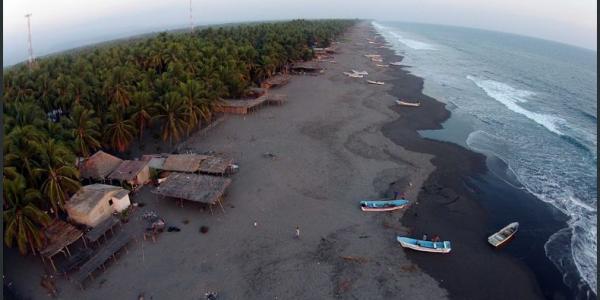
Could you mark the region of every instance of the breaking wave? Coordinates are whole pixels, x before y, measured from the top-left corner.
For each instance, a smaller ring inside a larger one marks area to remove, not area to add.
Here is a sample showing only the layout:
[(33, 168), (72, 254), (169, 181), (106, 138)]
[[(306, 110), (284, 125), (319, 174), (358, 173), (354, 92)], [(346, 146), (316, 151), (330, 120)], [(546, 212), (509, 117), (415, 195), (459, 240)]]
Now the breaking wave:
[(565, 135), (558, 129), (561, 123), (565, 123), (564, 119), (554, 116), (533, 112), (526, 109), (519, 105), (518, 103), (523, 103), (528, 101), (527, 98), (536, 94), (530, 91), (516, 89), (504, 83), (492, 80), (482, 79), (469, 75), (466, 77), (475, 83), (479, 87), (485, 91), (487, 95), (506, 106), (509, 110), (522, 115), (535, 122), (543, 126), (550, 131), (559, 135)]

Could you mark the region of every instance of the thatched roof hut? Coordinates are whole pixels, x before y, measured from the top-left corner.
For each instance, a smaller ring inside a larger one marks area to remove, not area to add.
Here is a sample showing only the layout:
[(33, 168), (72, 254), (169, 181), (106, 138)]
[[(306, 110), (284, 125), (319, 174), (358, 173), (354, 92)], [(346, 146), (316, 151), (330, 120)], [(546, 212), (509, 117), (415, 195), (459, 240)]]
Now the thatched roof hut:
[(197, 172), (202, 161), (210, 156), (195, 154), (170, 154), (165, 160), (163, 164), (159, 169), (170, 171), (181, 172), (185, 172), (192, 173)]
[(51, 224), (44, 229), (44, 234), (46, 237), (46, 246), (40, 251), (41, 257), (48, 259), (56, 272), (56, 268), (52, 260), (53, 257), (64, 249), (69, 253), (68, 246), (70, 245), (83, 236), (83, 232), (77, 229), (77, 228), (70, 224), (61, 220), (55, 219)]
[(221, 157), (211, 156), (204, 160), (200, 163), (199, 172), (202, 173), (218, 175), (222, 175), (227, 172), (229, 167), (233, 164), (233, 159), (223, 158)]
[(79, 167), (80, 174), (80, 178), (94, 179), (98, 180), (102, 180), (106, 179), (108, 175), (112, 173), (123, 161), (123, 160), (100, 150), (94, 154), (87, 159), (82, 162)]
[(266, 89), (283, 86), (289, 82), (291, 78), (289, 75), (285, 74), (279, 74), (274, 76), (267, 79), (261, 83), (261, 87)]
[(150, 180), (150, 173), (148, 163), (148, 161), (138, 160), (137, 161), (131, 160), (124, 160), (108, 177), (109, 179), (113, 179), (127, 182), (132, 185), (142, 185)]
[(223, 195), (232, 180), (228, 178), (197, 174), (173, 173), (159, 186), (151, 192), (162, 196), (192, 201), (211, 205), (216, 204)]
[(323, 72), (323, 68), (318, 62), (314, 61), (304, 61), (300, 62), (297, 62), (291, 65), (291, 71), (297, 73), (319, 73)]

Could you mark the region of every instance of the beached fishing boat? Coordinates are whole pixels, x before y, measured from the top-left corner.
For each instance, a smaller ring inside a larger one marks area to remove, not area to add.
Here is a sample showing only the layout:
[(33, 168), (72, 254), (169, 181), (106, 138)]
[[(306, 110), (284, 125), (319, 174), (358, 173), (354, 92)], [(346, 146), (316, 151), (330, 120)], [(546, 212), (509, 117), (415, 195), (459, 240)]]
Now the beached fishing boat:
[(389, 65), (377, 64), (375, 65), (378, 67), (389, 67)]
[(421, 105), (420, 102), (414, 102), (416, 103), (411, 102), (407, 102), (399, 100), (396, 100), (396, 103), (399, 105), (403, 106), (418, 107)]
[(360, 202), (361, 210), (366, 211), (391, 211), (400, 209), (406, 207), (409, 203), (409, 201), (404, 199), (398, 199), (396, 200), (380, 200), (368, 201), (368, 200)]
[(397, 236), (397, 240), (403, 248), (407, 248), (412, 249), (418, 251), (436, 253), (449, 253), (451, 250), (451, 245), (450, 241), (444, 241), (436, 242), (420, 240), (415, 239), (407, 237)]
[(372, 84), (380, 85), (384, 85), (385, 83), (381, 81), (379, 81), (367, 80), (367, 83)]
[(393, 62), (391, 63), (390, 64), (390, 65), (397, 66), (401, 66), (402, 65), (401, 62)]
[(383, 59), (379, 58), (374, 58), (376, 57), (370, 59), (372, 60), (370, 61), (375, 62), (383, 62)]
[(366, 75), (364, 76), (368, 75), (368, 72), (366, 71), (359, 71), (353, 70), (351, 71), (355, 74), (362, 75)]
[(514, 222), (509, 224), (503, 228), (499, 231), (488, 237), (488, 242), (495, 247), (498, 247), (502, 245), (506, 242), (510, 240), (516, 233), (517, 232), (519, 227), (519, 223), (518, 222)]

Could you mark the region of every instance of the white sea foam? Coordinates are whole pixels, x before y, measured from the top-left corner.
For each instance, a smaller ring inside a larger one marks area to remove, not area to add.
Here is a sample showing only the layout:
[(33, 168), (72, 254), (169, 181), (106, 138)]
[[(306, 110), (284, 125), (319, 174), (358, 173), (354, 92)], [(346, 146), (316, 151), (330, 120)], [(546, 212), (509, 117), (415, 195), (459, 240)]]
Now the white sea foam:
[(375, 22), (372, 22), (372, 24), (379, 32), (384, 30), (391, 35), (398, 41), (408, 47), (415, 50), (438, 50), (434, 45), (424, 42), (404, 37), (396, 32), (391, 31), (390, 29)]
[[(504, 147), (511, 142), (504, 140), (500, 137), (482, 130), (478, 130), (469, 134), (466, 143), (473, 150), (484, 153), (492, 153), (507, 163), (510, 168), (527, 190), (539, 199), (552, 205), (569, 217), (568, 227), (552, 235), (545, 245), (546, 254), (565, 275), (569, 274), (568, 270), (575, 268), (587, 285), (595, 292), (597, 291), (597, 283), (596, 279), (597, 269), (596, 259), (597, 247), (597, 210), (594, 205), (585, 202), (575, 196), (572, 190), (564, 186), (554, 178), (539, 174), (535, 174), (533, 170), (524, 168), (513, 169), (509, 160), (504, 157), (511, 150)], [(565, 242), (570, 243), (570, 252), (563, 252)], [(566, 235), (571, 236), (568, 241)]]
[(467, 79), (473, 81), (476, 85), (482, 89), (491, 97), (506, 106), (510, 110), (522, 115), (543, 126), (552, 132), (562, 136), (564, 134), (558, 129), (560, 124), (565, 122), (564, 119), (554, 116), (533, 112), (526, 109), (519, 105), (518, 103), (523, 103), (528, 101), (527, 98), (536, 94), (530, 91), (522, 90), (514, 88), (507, 84), (492, 80), (478, 78), (467, 74)]

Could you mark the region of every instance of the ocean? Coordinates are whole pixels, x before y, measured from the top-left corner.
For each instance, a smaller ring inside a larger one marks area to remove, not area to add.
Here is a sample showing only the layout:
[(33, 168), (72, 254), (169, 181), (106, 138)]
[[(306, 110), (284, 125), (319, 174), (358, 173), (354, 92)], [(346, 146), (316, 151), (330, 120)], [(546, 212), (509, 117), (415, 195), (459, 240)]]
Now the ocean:
[[(484, 208), (502, 210), (502, 220), (513, 212), (514, 217), (536, 220), (518, 220), (523, 223), (519, 234), (533, 238), (544, 237), (541, 246), (547, 259), (543, 261), (528, 254), (523, 240), (511, 253), (530, 265), (542, 288), (552, 288), (553, 283), (544, 272), (544, 261), (550, 261), (561, 275), (561, 279), (570, 291), (570, 298), (593, 298), (597, 292), (597, 229), (597, 86), (596, 52), (559, 43), (505, 33), (449, 26), (393, 22), (373, 22), (374, 26), (396, 53), (404, 57), (402, 62), (411, 73), (424, 79), (424, 93), (446, 104), (452, 115), (443, 125), (444, 129), (420, 132), (423, 137), (453, 142), (487, 156), (489, 169), (495, 176), (474, 184), (483, 186), (495, 180), (529, 195), (525, 196), (498, 188), (508, 199), (483, 193)], [(551, 231), (546, 234), (535, 234), (544, 230)]]

